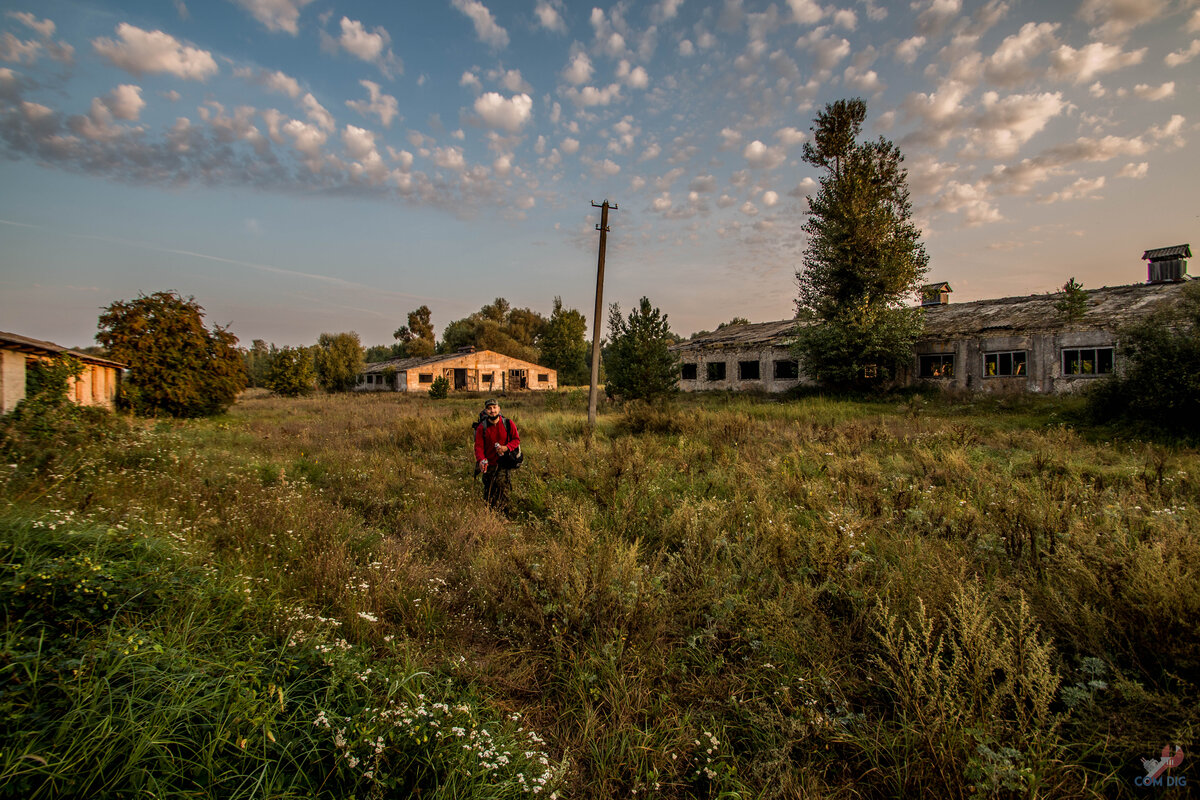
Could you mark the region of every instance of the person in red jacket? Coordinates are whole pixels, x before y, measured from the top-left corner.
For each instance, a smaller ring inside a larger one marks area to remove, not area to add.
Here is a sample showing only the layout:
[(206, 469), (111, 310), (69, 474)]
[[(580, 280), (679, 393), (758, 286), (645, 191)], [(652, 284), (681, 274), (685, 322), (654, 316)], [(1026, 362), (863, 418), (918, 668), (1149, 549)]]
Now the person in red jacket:
[(501, 457), (510, 452), (519, 450), (520, 444), (519, 437), (515, 424), (501, 415), (499, 403), (494, 399), (488, 399), (484, 405), (484, 419), (476, 426), (474, 449), (476, 461), (482, 476), (484, 498), (490, 507), (507, 514), (509, 510), (508, 494), (511, 488), (510, 470), (501, 466)]

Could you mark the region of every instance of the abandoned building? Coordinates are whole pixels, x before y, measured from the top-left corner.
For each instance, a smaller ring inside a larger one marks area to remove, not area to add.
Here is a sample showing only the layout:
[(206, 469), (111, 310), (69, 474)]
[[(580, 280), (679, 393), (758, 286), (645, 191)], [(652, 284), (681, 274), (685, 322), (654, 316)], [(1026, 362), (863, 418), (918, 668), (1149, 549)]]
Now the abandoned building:
[(445, 377), (452, 391), (506, 392), (528, 390), (551, 390), (557, 388), (557, 374), (555, 370), (488, 350), (476, 351), (472, 346), (456, 352), (420, 358), (396, 359), (369, 364), (358, 377), (355, 391), (429, 391), (436, 377)]
[(83, 371), (76, 377), (69, 379), (67, 390), (68, 399), (80, 405), (96, 405), (110, 408), (114, 407), (121, 375), (126, 365), (106, 359), (72, 350), (50, 342), (38, 340), (12, 333), (0, 332), (0, 414), (8, 414), (26, 397), (27, 367), (30, 362), (66, 355), (77, 359), (83, 366)]
[[(1179, 300), (1188, 279), (1185, 261), (1192, 256), (1188, 244), (1145, 251), (1142, 257), (1147, 263), (1146, 283), (1085, 290), (1086, 302), (1076, 315), (1060, 309), (1064, 292), (957, 303), (948, 300), (952, 290), (948, 282), (930, 284), (920, 289), (921, 305), (925, 314), (925, 333), (917, 343), (914, 361), (902, 382), (930, 382), (944, 387), (988, 392), (1023, 391), (1047, 393), (1069, 392), (1120, 369), (1117, 337), (1119, 329)], [(717, 390), (750, 390), (781, 392), (808, 381), (800, 372), (791, 343), (796, 320), (732, 325), (671, 347), (680, 362), (679, 388), (684, 391)]]

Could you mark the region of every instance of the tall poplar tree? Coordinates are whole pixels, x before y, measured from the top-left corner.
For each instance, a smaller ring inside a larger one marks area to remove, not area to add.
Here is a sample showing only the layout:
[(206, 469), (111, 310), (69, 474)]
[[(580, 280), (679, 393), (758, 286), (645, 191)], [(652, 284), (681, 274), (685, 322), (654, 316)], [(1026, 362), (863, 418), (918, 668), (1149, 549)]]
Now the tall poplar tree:
[(916, 291), (926, 273), (928, 261), (919, 230), (912, 222), (906, 170), (899, 149), (887, 139), (860, 143), (858, 139), (867, 111), (863, 99), (832, 102), (818, 113), (812, 127), (814, 141), (803, 145), (803, 160), (825, 171), (817, 194), (809, 198), (809, 217), (803, 228), (810, 238), (799, 272), (797, 353), (806, 374), (824, 385), (847, 387), (879, 385), (890, 381), (911, 362), (914, 345), (924, 326), (920, 308), (906, 308), (903, 302)]

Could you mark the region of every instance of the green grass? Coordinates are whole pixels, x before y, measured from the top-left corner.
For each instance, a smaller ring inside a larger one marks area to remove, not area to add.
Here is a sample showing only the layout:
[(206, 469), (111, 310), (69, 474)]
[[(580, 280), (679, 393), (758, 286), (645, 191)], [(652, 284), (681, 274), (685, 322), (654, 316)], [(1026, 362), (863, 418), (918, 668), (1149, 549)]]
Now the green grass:
[[(367, 395), (281, 399), (248, 394), (224, 417), (183, 422), (93, 421), (65, 424), (59, 440), (6, 427), (0, 469), (5, 563), (4, 752), (0, 782), (48, 797), (67, 787), (94, 796), (412, 796), (495, 797), (524, 794), (544, 772), (561, 797), (1133, 797), (1141, 762), (1169, 743), (1192, 747), (1200, 717), (1200, 541), (1200, 454), (1187, 447), (1114, 439), (1110, 432), (1081, 428), (1075, 399), (909, 396), (855, 401), (811, 395), (783, 399), (722, 394), (682, 397), (665, 407), (605, 407), (595, 432), (585, 429), (586, 392), (505, 397), (504, 405), (520, 427), (527, 465), (515, 475), (512, 520), (485, 510), (471, 475), (470, 428), (479, 400)], [(455, 750), (430, 730), (485, 731), (513, 748), (534, 730), (529, 759), (488, 770), (478, 750)], [(379, 755), (362, 740), (385, 736)], [(97, 608), (96, 590), (118, 599)]]

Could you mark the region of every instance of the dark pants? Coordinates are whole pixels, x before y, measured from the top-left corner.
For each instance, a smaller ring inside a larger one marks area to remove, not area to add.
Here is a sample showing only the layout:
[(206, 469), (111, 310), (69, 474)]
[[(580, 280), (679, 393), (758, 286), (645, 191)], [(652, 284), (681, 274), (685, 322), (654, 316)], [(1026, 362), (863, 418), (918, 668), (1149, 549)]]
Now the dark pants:
[(493, 467), (482, 475), (483, 491), (484, 498), (490, 507), (505, 514), (509, 513), (509, 500), (508, 495), (511, 488), (511, 478), (509, 470)]

